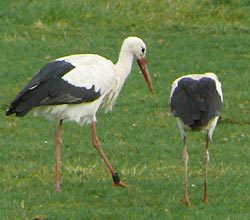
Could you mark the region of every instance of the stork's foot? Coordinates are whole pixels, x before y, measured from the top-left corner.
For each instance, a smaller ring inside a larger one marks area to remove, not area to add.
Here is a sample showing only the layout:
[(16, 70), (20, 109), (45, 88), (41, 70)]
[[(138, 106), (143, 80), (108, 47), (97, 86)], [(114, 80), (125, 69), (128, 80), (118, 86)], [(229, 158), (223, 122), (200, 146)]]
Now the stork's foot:
[(206, 195), (203, 199), (204, 204), (205, 203), (208, 203), (208, 197)]
[(183, 204), (187, 206), (190, 206), (191, 205), (190, 201), (188, 197), (184, 197), (182, 201)]
[(60, 185), (56, 185), (55, 191), (58, 192), (60, 192)]
[(114, 186), (128, 187), (130, 185), (128, 185), (120, 180), (119, 174), (117, 173), (115, 173), (112, 177), (114, 182)]
[(115, 186), (128, 187), (129, 185), (121, 181), (117, 182), (119, 183), (114, 183), (114, 187)]

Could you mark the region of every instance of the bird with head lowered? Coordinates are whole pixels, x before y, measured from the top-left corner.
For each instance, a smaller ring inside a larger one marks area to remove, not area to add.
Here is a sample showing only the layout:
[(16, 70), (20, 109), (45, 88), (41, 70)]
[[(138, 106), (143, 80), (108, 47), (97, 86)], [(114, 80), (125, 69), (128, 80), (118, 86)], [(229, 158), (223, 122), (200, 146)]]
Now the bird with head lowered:
[(115, 186), (127, 186), (124, 182), (120, 180), (118, 173), (115, 171), (100, 144), (96, 130), (96, 113), (101, 106), (108, 111), (112, 110), (113, 106), (126, 79), (131, 72), (133, 61), (137, 61), (139, 65), (150, 91), (153, 92), (151, 81), (147, 66), (145, 61), (146, 49), (145, 43), (139, 37), (128, 37), (123, 42), (117, 63), (113, 64), (110, 60), (95, 54), (78, 54), (59, 58), (45, 65), (41, 69), (28, 83), (12, 102), (7, 110), (6, 115), (14, 114), (19, 117), (25, 116), (28, 112), (32, 111), (37, 115), (43, 115), (49, 118), (56, 118), (59, 122), (58, 129), (56, 133), (56, 190), (60, 191), (60, 165), (61, 157), (62, 129), (63, 121), (69, 120), (74, 121), (81, 125), (86, 124), (90, 124), (91, 128), (93, 146), (97, 149), (111, 173)]

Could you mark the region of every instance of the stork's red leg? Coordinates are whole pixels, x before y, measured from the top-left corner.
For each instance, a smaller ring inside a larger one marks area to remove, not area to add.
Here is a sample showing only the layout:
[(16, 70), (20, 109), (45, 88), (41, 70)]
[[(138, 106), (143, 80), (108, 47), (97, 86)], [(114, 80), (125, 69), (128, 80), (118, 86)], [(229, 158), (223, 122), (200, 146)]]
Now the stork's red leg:
[(61, 153), (62, 136), (62, 124), (63, 120), (60, 120), (59, 122), (58, 129), (56, 135), (56, 169), (55, 167), (56, 171), (56, 191), (60, 191), (60, 169)]
[(205, 203), (208, 202), (208, 170), (209, 154), (209, 147), (208, 149), (209, 143), (209, 136), (207, 131), (206, 139), (205, 154), (205, 159), (204, 163), (205, 167), (204, 182), (204, 196), (203, 200)]
[(185, 170), (185, 174), (184, 191), (184, 197), (182, 202), (186, 205), (190, 205), (189, 195), (188, 190), (188, 158), (189, 160), (188, 153), (188, 149), (186, 143), (186, 136), (183, 137), (184, 146), (183, 153), (183, 157)]
[(105, 153), (101, 147), (100, 142), (98, 139), (96, 129), (96, 124), (94, 121), (91, 125), (92, 137), (92, 141), (93, 145), (97, 150), (100, 154), (108, 168), (111, 174), (114, 181), (114, 185), (117, 186), (124, 186), (122, 187), (129, 186), (123, 182), (119, 179), (119, 177), (118, 173), (115, 172), (112, 166)]

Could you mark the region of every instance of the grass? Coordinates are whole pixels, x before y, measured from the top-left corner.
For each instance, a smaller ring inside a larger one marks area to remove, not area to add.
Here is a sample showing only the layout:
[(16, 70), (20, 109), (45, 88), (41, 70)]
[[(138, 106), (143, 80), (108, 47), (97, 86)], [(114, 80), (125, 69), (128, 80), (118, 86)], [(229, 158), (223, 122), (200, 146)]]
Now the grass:
[[(250, 2), (246, 0), (238, 1), (234, 0), (146, 1), (69, 1), (65, 0), (49, 1), (22, 0), (16, 1), (1, 0), (0, 5), (0, 48), (1, 52), (0, 63), (1, 86), (0, 91), (0, 211), (1, 219), (32, 219), (36, 217), (42, 219), (212, 219), (249, 219), (250, 190), (249, 159), (249, 151), (250, 95), (249, 91), (250, 23)], [(140, 36), (147, 44), (148, 51), (147, 57), (155, 92), (153, 96), (149, 93), (136, 64), (120, 95), (113, 112), (107, 115), (101, 110), (98, 114), (98, 132), (104, 148), (112, 163), (125, 182), (129, 183), (131, 187), (124, 189), (112, 187), (112, 180), (103, 162), (91, 145), (89, 126), (80, 127), (74, 123), (65, 123), (62, 162), (62, 190), (59, 194), (54, 191), (54, 133), (58, 122), (33, 117), (31, 113), (24, 118), (4, 117), (5, 111), (12, 99), (43, 64), (64, 55), (80, 53), (97, 53), (116, 61), (122, 40), (129, 35)], [(180, 201), (183, 195), (183, 182), (182, 143), (175, 119), (169, 114), (168, 103), (171, 83), (174, 79), (188, 73), (200, 73), (209, 71), (216, 72), (222, 82), (225, 102), (223, 112), (223, 119), (216, 129), (213, 142), (210, 149), (211, 157), (209, 168), (209, 204), (202, 204), (204, 135), (200, 133), (190, 133), (188, 137), (190, 156), (190, 191), (191, 207), (184, 207)]]

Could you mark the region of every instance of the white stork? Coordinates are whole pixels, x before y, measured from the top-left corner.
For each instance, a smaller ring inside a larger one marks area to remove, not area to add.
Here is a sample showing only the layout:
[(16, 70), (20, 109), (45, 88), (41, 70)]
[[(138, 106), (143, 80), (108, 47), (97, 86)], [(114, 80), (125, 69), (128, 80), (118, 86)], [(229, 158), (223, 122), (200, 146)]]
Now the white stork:
[(183, 203), (190, 206), (190, 202), (188, 192), (188, 151), (186, 143), (186, 131), (198, 131), (202, 130), (206, 131), (205, 159), (204, 166), (205, 164), (204, 185), (204, 202), (208, 202), (208, 195), (207, 190), (208, 186), (207, 181), (207, 170), (209, 159), (209, 151), (208, 147), (209, 143), (209, 140), (212, 140), (212, 136), (218, 120), (222, 108), (223, 98), (222, 92), (221, 85), (217, 77), (214, 73), (207, 73), (203, 74), (193, 74), (184, 76), (177, 79), (173, 82), (172, 87), (170, 98), (170, 105), (171, 111), (176, 118), (179, 126), (184, 144), (183, 156), (185, 169), (185, 191), (184, 196)]
[(115, 185), (118, 186), (126, 186), (126, 184), (120, 180), (118, 173), (116, 173), (103, 150), (98, 139), (96, 131), (96, 113), (100, 106), (103, 106), (107, 111), (111, 110), (126, 79), (131, 71), (133, 60), (137, 61), (152, 94), (153, 90), (150, 77), (145, 60), (146, 50), (146, 45), (140, 38), (134, 37), (127, 37), (123, 43), (120, 52), (118, 61), (115, 65), (109, 60), (101, 56), (94, 54), (81, 54), (68, 56), (57, 59), (45, 65), (41, 69), (15, 98), (6, 113), (7, 116), (14, 113), (19, 117), (25, 116), (31, 109), (37, 115), (44, 115), (49, 118), (54, 118), (59, 120), (58, 129), (56, 133), (56, 191), (60, 191), (60, 168), (62, 135), (62, 126), (63, 120), (67, 120), (74, 121), (81, 125), (86, 123), (91, 125), (92, 137), (92, 141), (93, 145), (101, 155), (111, 174)]

